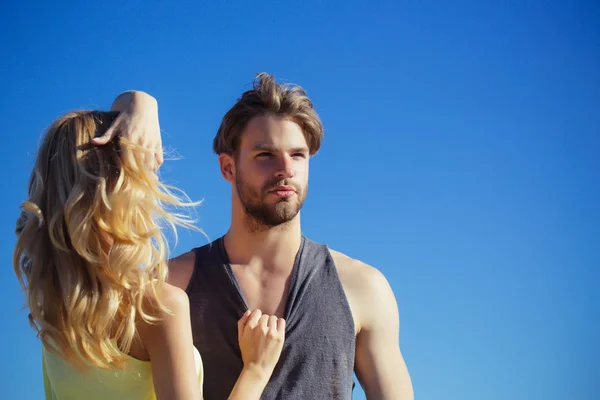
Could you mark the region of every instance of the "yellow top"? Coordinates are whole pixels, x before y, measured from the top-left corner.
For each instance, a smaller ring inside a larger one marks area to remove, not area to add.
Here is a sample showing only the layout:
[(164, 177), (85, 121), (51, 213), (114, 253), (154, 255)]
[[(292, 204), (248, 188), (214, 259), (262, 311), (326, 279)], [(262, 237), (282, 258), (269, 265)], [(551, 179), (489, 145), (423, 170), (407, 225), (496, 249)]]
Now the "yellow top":
[[(42, 345), (43, 371), (45, 394), (46, 400), (131, 400), (156, 400), (153, 384), (151, 363), (147, 361), (141, 361), (129, 356), (125, 370), (112, 371), (94, 367), (81, 372), (68, 362), (47, 351)], [(199, 352), (194, 347), (194, 355), (199, 385), (203, 383), (203, 371), (202, 362)]]

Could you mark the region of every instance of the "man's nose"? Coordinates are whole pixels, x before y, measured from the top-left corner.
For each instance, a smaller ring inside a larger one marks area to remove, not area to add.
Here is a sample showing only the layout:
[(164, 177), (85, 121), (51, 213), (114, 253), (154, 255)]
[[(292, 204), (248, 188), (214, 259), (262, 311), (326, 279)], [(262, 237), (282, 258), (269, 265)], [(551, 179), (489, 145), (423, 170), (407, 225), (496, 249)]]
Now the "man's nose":
[(279, 161), (275, 175), (279, 179), (287, 179), (295, 177), (295, 171), (294, 171), (291, 157), (286, 156)]

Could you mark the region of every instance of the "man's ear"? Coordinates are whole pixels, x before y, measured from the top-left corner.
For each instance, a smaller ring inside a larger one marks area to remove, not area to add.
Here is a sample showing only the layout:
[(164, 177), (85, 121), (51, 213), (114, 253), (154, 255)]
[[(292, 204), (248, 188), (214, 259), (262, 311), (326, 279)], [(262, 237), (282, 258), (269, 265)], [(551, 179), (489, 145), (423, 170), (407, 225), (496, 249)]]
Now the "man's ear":
[(220, 154), (218, 159), (219, 161), (221, 174), (225, 180), (231, 183), (235, 182), (235, 161), (232, 155), (227, 154), (225, 153)]

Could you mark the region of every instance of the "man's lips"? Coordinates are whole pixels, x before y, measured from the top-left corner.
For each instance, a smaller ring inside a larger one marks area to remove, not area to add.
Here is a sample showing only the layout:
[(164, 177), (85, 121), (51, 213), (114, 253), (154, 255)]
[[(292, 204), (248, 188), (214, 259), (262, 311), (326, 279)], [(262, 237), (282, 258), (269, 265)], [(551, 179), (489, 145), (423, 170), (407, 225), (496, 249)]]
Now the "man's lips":
[(275, 195), (279, 197), (285, 198), (293, 196), (296, 192), (295, 188), (291, 186), (279, 186), (269, 191), (269, 193)]

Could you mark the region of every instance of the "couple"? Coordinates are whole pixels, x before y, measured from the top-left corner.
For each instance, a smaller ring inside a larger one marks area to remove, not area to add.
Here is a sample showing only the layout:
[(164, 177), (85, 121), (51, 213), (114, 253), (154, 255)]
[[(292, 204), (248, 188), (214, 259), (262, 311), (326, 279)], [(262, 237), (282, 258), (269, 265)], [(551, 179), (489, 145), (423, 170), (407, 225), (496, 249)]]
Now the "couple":
[(52, 123), (40, 147), (16, 230), (18, 238), (13, 259), (15, 271), (26, 291), (31, 323), (43, 342), (43, 371), (47, 399), (289, 399), (351, 399), (355, 372), (369, 399), (413, 399), (412, 386), (399, 346), (399, 315), (394, 295), (385, 277), (376, 269), (302, 236), (299, 212), (307, 194), (309, 159), (318, 151), (324, 134), (321, 122), (305, 92), (298, 86), (281, 84), (263, 72), (224, 116), (213, 143), (223, 178), (232, 184), (232, 223), (227, 233), (216, 241), (167, 261), (167, 245), (161, 229), (165, 226), (194, 228), (193, 221), (180, 211), (194, 206), (182, 193), (162, 184), (155, 172), (163, 161), (157, 101), (143, 92), (126, 92), (117, 97), (110, 112), (84, 111), (69, 113)]

